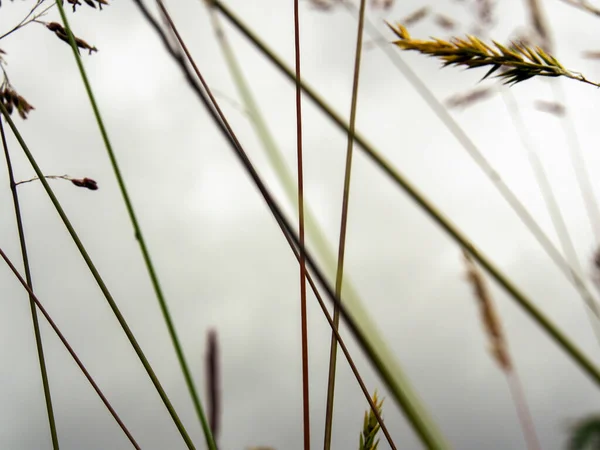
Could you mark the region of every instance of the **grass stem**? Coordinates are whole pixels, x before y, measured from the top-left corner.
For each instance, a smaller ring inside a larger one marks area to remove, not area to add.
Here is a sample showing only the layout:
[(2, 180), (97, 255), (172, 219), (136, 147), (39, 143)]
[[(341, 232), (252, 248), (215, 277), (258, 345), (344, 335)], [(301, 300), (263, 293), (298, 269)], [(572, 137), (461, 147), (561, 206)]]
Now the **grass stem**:
[(299, 5), (299, 0), (294, 0), (295, 73), (296, 85), (296, 99), (297, 173), (298, 195), (298, 214), (300, 254), (299, 268), (300, 272), (300, 299), (301, 335), (302, 382), (303, 414), (303, 433), (305, 450), (310, 450), (310, 417), (308, 339), (307, 309), (306, 290), (305, 232), (304, 209), (304, 186), (303, 163), (302, 126), (302, 104), (301, 71), (300, 34)]
[[(362, 47), (366, 0), (361, 0), (357, 30), (355, 57), (349, 126), (348, 131), (344, 181), (341, 217), (335, 290), (336, 295), (341, 299), (343, 283), (346, 239), (351, 180), (353, 149), (358, 97), (358, 92)], [(325, 422), (324, 449), (329, 450), (331, 446), (333, 422), (337, 355), (337, 340), (332, 332), (330, 347), (330, 351)], [(333, 319), (335, 329), (339, 327), (340, 314), (338, 306), (334, 305)]]
[[(53, 449), (58, 450), (59, 446), (58, 436), (52, 402), (50, 387), (46, 365), (41, 332), (39, 325), (35, 303), (30, 294), (30, 307), (39, 363), (49, 424)], [(23, 263), (27, 284), (33, 291), (33, 284), (27, 249), (18, 193), (13, 171), (12, 164), (4, 130), (2, 117), (0, 117), (0, 133), (5, 156), (11, 192), (12, 194), (15, 214)]]
[(189, 436), (145, 355), (142, 350), (127, 322), (118, 307), (113, 297), (97, 269), (93, 263), (88, 253), (76, 232), (36, 161), (11, 118), (5, 106), (0, 101), (0, 112), (5, 118), (30, 163), (64, 224), (72, 239), (79, 251), (120, 325), (141, 362), (182, 437), (189, 449), (195, 448)]
[[(479, 250), (410, 183), (363, 138), (357, 131), (355, 137), (356, 142), (373, 162), (400, 188), (422, 208), (426, 214), (446, 232), (458, 245), (467, 250), (510, 296), (549, 336), (590, 378), (594, 383), (600, 386), (600, 371), (584, 353), (565, 335), (486, 257)], [(293, 82), (294, 74), (256, 35), (219, 0), (213, 0), (213, 5), (278, 68)], [(304, 93), (343, 130), (347, 133), (349, 128), (346, 122), (309, 87), (302, 81)]]
[[(443, 124), (489, 179), (545, 252), (576, 290), (585, 303), (589, 303), (593, 297), (581, 275), (575, 270), (556, 247), (516, 195), (508, 186), (492, 166), (479, 149), (448, 111), (416, 73), (412, 70), (389, 44), (383, 44), (383, 39), (388, 40), (368, 18), (365, 22), (365, 29), (377, 45), (390, 61), (403, 75)], [(342, 2), (348, 12), (353, 15), (357, 14), (356, 7), (349, 2)]]
[(47, 312), (31, 288), (19, 273), (1, 247), (0, 250), (0, 255), (29, 294), (30, 298), (34, 303), (46, 319), (82, 372), (86, 378), (118, 424), (136, 449), (142, 448), (137, 443), (110, 403), (83, 364), (58, 327)]
[[(389, 358), (384, 359), (381, 346), (385, 349), (385, 343), (374, 345), (372, 339), (368, 339), (363, 330), (358, 324), (354, 316), (350, 315), (337, 296), (310, 252), (305, 248), (305, 255), (307, 266), (312, 271), (332, 302), (339, 305), (342, 316), (350, 330), (373, 364), (391, 393), (408, 417), (418, 436), (427, 447), (434, 449), (447, 449), (448, 445), (409, 384), (398, 364), (389, 363)], [(300, 248), (299, 239), (291, 223), (283, 213), (281, 208), (260, 176), (237, 138), (195, 62), (179, 36), (178, 41), (194, 71), (196, 78), (192, 74), (179, 50), (171, 46), (168, 38), (158, 23), (150, 14), (144, 4), (136, 0), (137, 6), (159, 36), (169, 54), (176, 62), (192, 89), (208, 112), (214, 123), (225, 139), (260, 193), (274, 218), (291, 244), (293, 250)], [(160, 7), (164, 9), (163, 1), (157, 0)], [(175, 31), (171, 21), (170, 26)]]
[(200, 399), (188, 364), (163, 292), (143, 234), (118, 163), (90, 83), (84, 68), (65, 13), (62, 4), (58, 2), (60, 13), (72, 47), (74, 56), (97, 123), (112, 167), (131, 222), (134, 229), (134, 233), (139, 245), (147, 271), (149, 275), (164, 320), (170, 337), (187, 387), (197, 415), (203, 430), (207, 444), (211, 450), (217, 450), (207, 423)]

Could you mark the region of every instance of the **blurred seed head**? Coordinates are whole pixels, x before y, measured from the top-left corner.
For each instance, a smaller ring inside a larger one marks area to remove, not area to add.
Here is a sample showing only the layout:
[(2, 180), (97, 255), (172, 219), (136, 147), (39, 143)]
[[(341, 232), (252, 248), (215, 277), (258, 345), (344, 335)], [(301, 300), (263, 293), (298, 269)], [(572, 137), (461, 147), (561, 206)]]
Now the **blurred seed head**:
[(20, 95), (7, 83), (3, 83), (3, 86), (0, 90), (0, 100), (10, 115), (16, 109), (19, 115), (23, 119), (27, 119), (28, 115), (31, 110), (35, 109), (25, 98)]

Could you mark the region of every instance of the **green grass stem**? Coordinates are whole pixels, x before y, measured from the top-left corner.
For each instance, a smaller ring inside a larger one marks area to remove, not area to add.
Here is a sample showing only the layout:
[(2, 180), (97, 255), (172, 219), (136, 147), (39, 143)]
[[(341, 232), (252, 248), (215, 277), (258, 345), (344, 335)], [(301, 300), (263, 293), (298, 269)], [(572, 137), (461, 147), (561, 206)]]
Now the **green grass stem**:
[[(549, 238), (513, 192), (504, 182), (475, 144), (448, 111), (416, 73), (408, 66), (385, 37), (370, 20), (365, 19), (365, 29), (375, 43), (392, 63), (402, 74), (441, 122), (455, 138), (488, 178), (511, 207), (542, 248), (567, 279), (575, 288), (582, 299), (594, 314), (594, 308), (589, 306), (593, 298), (582, 277), (569, 263)], [(342, 2), (346, 9), (351, 15), (356, 15), (356, 7), (348, 2)], [(599, 321), (600, 317), (596, 316)]]
[(4, 105), (0, 101), (0, 111), (6, 120), (53, 204), (90, 271), (131, 344), (157, 391), (186, 444), (189, 449), (195, 448), (185, 428), (158, 379), (155, 373), (116, 303), (85, 248), (41, 170), (10, 116)]
[[(416, 202), (418, 206), (458, 244), (469, 252), (473, 257), (525, 311), (551, 338), (591, 379), (594, 383), (600, 386), (600, 371), (582, 351), (563, 333), (485, 256), (468, 240), (466, 236), (443, 215), (407, 180), (364, 139), (357, 131), (355, 137), (356, 142), (369, 158), (400, 188)], [(293, 82), (294, 74), (253, 32), (222, 3), (218, 0), (214, 0), (213, 5), (279, 69)], [(343, 130), (348, 133), (349, 128), (347, 123), (309, 87), (303, 82), (302, 84), (305, 94), (328, 116)], [(364, 328), (365, 324), (360, 306), (350, 304), (352, 315)], [(384, 343), (385, 353), (389, 355), (385, 359), (388, 363), (394, 360)], [(373, 343), (381, 338), (377, 338), (369, 341)], [(377, 347), (378, 354), (384, 350)], [(367, 330), (372, 331), (372, 327)]]
[[(300, 240), (291, 222), (283, 213), (281, 208), (258, 173), (236, 136), (204, 78), (169, 16), (161, 0), (157, 1), (177, 40), (195, 74), (195, 78), (178, 49), (171, 45), (162, 28), (140, 1), (136, 0), (139, 9), (160, 37), (168, 52), (179, 67), (193, 91), (209, 113), (213, 122), (229, 145), (248, 175), (252, 180), (291, 246), (291, 250), (301, 249)], [(307, 264), (323, 287), (331, 301), (338, 304), (348, 327), (370, 359), (373, 365), (410, 421), (418, 436), (428, 448), (445, 449), (449, 447), (407, 381), (401, 372), (399, 367), (392, 373), (382, 359), (372, 342), (369, 342), (365, 334), (354, 318), (343, 306), (310, 252), (303, 251)]]
[(67, 340), (51, 317), (45, 309), (31, 288), (19, 273), (14, 265), (0, 247), (0, 256), (6, 263), (19, 281), (29, 294), (31, 299), (46, 319), (49, 324), (73, 359), (78, 366), (101, 400), (107, 408), (117, 423), (126, 435), (136, 450), (141, 448), (140, 447), (110, 403), (90, 374)]
[[(282, 186), (289, 202), (294, 205), (297, 200), (297, 190), (291, 173), (256, 102), (228, 40), (225, 30), (221, 25), (219, 16), (213, 8), (208, 8), (217, 41), (220, 47), (230, 74), (242, 101), (243, 106), (268, 159)], [(333, 278), (335, 271), (335, 256), (325, 235), (307, 203), (305, 203), (305, 224), (308, 234), (311, 238), (317, 253), (324, 264), (326, 273)], [(360, 386), (367, 400), (372, 402), (370, 395), (341, 339), (337, 330), (332, 330), (334, 337), (340, 344)], [(343, 280), (343, 291), (345, 296), (359, 296), (347, 275)], [(316, 287), (309, 274), (308, 280), (332, 327), (334, 320), (330, 318)], [(382, 428), (391, 447), (395, 448), (385, 426), (382, 421)]]
[[(527, 154), (535, 178), (543, 198), (564, 255), (578, 277), (582, 276), (583, 270), (563, 216), (540, 158), (532, 145), (526, 124), (520, 112), (517, 101), (509, 89), (501, 88), (503, 98), (518, 135)], [(588, 290), (584, 289), (580, 294), (587, 306), (586, 311), (591, 326), (599, 343), (600, 343), (600, 323), (598, 319), (600, 312), (596, 301)]]
[[(33, 297), (29, 295), (31, 314), (42, 381), (45, 401), (53, 449), (58, 450), (59, 444), (48, 376), (45, 359), (41, 332), (35, 304)], [(33, 291), (33, 285), (22, 218), (17, 188), (15, 181), (12, 165), (1, 116), (0, 118), (0, 133), (5, 156), (11, 192), (12, 194), (16, 221), (18, 232), (23, 264), (27, 284)]]
[[(355, 52), (355, 62), (353, 76), (349, 127), (348, 131), (343, 193), (337, 265), (335, 288), (335, 293), (341, 301), (344, 275), (344, 267), (348, 212), (349, 207), (353, 149), (357, 107), (359, 79), (362, 50), (366, 0), (361, 0), (360, 5)], [(333, 330), (331, 338), (326, 405), (324, 443), (324, 449), (329, 450), (331, 446), (333, 422), (337, 356), (337, 340)], [(338, 305), (334, 305), (333, 318), (335, 330), (339, 327), (340, 313)]]
[(195, 386), (189, 367), (164, 295), (153, 263), (130, 197), (127, 188), (114, 152), (90, 83), (80, 57), (79, 52), (62, 5), (58, 2), (59, 9), (64, 26), (67, 31), (75, 59), (97, 123), (107, 152), (132, 224), (144, 261), (148, 273), (166, 325), (192, 401), (203, 431), (208, 448), (212, 450), (216, 450), (216, 445), (206, 418), (199, 395)]

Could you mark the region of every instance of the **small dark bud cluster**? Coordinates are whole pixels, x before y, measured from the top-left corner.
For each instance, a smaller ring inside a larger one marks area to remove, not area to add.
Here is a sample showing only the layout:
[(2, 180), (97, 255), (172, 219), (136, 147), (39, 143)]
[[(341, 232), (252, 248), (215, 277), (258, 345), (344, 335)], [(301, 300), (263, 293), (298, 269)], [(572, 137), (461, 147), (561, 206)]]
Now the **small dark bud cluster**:
[(98, 188), (97, 182), (95, 180), (85, 177), (87, 178), (79, 179), (71, 179), (70, 181), (75, 185), (79, 187), (83, 187), (88, 189), (91, 190), (97, 190)]
[[(105, 0), (83, 0), (85, 4), (86, 4), (91, 7), (96, 8), (96, 2), (98, 5), (98, 7), (101, 11), (104, 4), (106, 6), (110, 4)], [(83, 4), (78, 0), (67, 0), (67, 2), (73, 6), (73, 12), (75, 12), (77, 6), (81, 6)]]
[[(50, 31), (54, 32), (57, 37), (63, 41), (70, 45), (67, 32), (62, 25), (56, 22), (51, 22), (45, 25)], [(90, 46), (87, 42), (80, 38), (74, 36), (75, 42), (78, 48), (89, 50), (89, 54), (91, 55), (91, 53), (97, 51), (97, 48), (93, 46)]]
[(26, 119), (29, 112), (35, 108), (27, 102), (25, 98), (21, 96), (13, 89), (9, 86), (5, 84), (5, 87), (0, 90), (0, 100), (10, 114), (16, 109), (18, 113), (21, 118)]

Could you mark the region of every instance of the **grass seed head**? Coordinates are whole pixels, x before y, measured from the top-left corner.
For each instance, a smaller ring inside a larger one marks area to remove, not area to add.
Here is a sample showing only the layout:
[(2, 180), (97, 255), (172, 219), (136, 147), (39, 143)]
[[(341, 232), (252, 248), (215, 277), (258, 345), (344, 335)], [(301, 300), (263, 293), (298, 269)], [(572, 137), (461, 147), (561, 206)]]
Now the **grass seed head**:
[(535, 107), (540, 111), (552, 114), (559, 117), (563, 117), (566, 113), (566, 108), (562, 103), (546, 101), (542, 100), (537, 100), (535, 103)]
[[(563, 76), (581, 81), (598, 87), (599, 85), (588, 80), (581, 74), (567, 70), (558, 60), (539, 47), (530, 47), (524, 44), (512, 42), (508, 47), (496, 41), (492, 41), (493, 45), (486, 44), (475, 36), (468, 36), (464, 38), (453, 37), (448, 41), (436, 38), (428, 41), (413, 39), (404, 25), (399, 23), (394, 26), (387, 24), (399, 39), (392, 42), (403, 50), (410, 50), (438, 58), (442, 61), (444, 67), (451, 65), (460, 66), (470, 69), (487, 66), (491, 67), (481, 80), (487, 78), (497, 72), (496, 77), (503, 79), (505, 84), (513, 85), (536, 76), (554, 77)], [(503, 68), (507, 70), (498, 70)]]
[[(107, 6), (110, 4), (105, 0), (83, 0), (86, 5), (95, 9), (97, 8), (101, 10), (102, 10), (102, 5)], [(77, 6), (82, 6), (82, 3), (78, 0), (67, 0), (68, 3), (72, 5), (73, 8), (73, 12), (77, 12), (76, 11)]]
[(499, 317), (496, 312), (484, 279), (471, 257), (464, 249), (463, 251), (464, 260), (467, 270), (467, 278), (474, 290), (475, 297), (478, 301), (482, 323), (488, 337), (490, 350), (493, 357), (503, 371), (508, 372), (512, 370), (512, 364)]
[[(62, 25), (56, 22), (51, 22), (46, 24), (46, 28), (53, 32), (60, 39), (70, 45), (67, 32)], [(82, 39), (78, 37), (74, 36), (75, 41), (77, 48), (89, 50), (90, 56), (93, 52), (97, 52), (96, 46), (92, 46)]]
[(443, 29), (448, 31), (456, 28), (456, 23), (454, 20), (447, 16), (440, 14), (436, 14), (434, 20), (436, 24), (437, 25)]
[(0, 100), (6, 108), (10, 115), (16, 109), (19, 115), (23, 119), (27, 119), (28, 115), (31, 110), (35, 109), (24, 97), (20, 95), (9, 85), (6, 83), (0, 92)]
[[(380, 425), (372, 409), (370, 409), (364, 413), (363, 428), (359, 438), (359, 450), (377, 450), (379, 439), (376, 439), (380, 429)], [(383, 399), (379, 400), (376, 390), (372, 398), (374, 404), (380, 416), (382, 411)]]
[(87, 178), (79, 179), (70, 179), (70, 180), (75, 186), (82, 187), (86, 188), (90, 190), (97, 190), (98, 188), (97, 182), (95, 180), (85, 177)]
[(406, 26), (413, 25), (423, 20), (430, 12), (430, 7), (425, 6), (416, 10), (407, 16), (402, 19), (402, 23)]
[(482, 87), (481, 88), (473, 89), (465, 93), (456, 94), (446, 100), (445, 104), (450, 108), (464, 108), (472, 105), (489, 97), (493, 95), (495, 91), (492, 87)]

